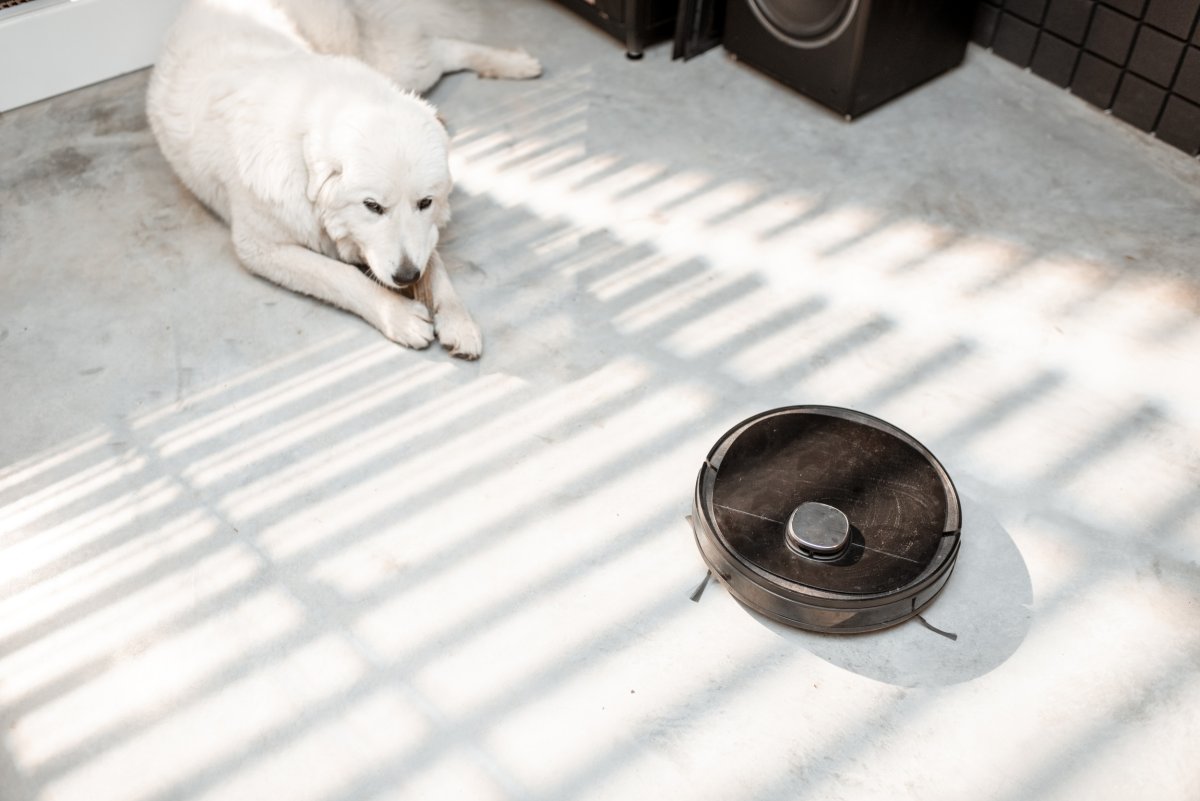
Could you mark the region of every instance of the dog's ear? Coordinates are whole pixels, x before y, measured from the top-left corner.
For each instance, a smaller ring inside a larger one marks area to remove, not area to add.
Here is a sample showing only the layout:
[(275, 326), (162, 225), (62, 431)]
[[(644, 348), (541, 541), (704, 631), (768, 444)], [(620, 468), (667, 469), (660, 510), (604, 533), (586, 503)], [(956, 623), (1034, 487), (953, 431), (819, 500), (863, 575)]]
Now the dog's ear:
[(306, 188), (306, 196), (310, 202), (316, 202), (322, 188), (328, 181), (341, 173), (341, 163), (327, 154), (316, 137), (310, 133), (305, 135), (303, 141), (304, 158), (308, 172)]

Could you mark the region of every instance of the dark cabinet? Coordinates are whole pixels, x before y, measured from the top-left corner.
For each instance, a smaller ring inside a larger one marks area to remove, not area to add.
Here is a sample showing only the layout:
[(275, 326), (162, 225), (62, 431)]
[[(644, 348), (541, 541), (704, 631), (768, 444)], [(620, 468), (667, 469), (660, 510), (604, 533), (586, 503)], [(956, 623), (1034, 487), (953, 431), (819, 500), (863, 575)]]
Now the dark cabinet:
[(560, 4), (576, 12), (624, 43), (629, 58), (640, 58), (644, 47), (672, 37), (675, 31), (678, 0), (557, 0)]

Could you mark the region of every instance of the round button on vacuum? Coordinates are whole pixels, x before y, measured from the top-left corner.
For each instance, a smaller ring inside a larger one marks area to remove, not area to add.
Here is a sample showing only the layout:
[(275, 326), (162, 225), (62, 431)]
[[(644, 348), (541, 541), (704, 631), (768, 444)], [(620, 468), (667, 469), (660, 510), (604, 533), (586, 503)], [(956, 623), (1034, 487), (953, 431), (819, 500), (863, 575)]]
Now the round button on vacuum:
[(845, 514), (838, 509), (828, 504), (813, 501), (804, 503), (797, 507), (788, 519), (785, 533), (787, 545), (802, 555), (820, 559), (828, 559), (835, 558), (844, 550), (850, 539), (850, 524)]

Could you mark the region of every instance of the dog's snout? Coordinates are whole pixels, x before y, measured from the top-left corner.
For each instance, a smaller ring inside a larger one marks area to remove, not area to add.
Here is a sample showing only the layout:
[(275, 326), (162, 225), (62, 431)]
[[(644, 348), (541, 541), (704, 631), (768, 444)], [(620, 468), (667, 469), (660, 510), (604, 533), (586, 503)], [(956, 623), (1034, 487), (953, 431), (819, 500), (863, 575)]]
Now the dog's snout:
[(402, 286), (414, 283), (420, 276), (420, 270), (410, 262), (405, 260), (393, 274), (393, 281), (398, 285)]

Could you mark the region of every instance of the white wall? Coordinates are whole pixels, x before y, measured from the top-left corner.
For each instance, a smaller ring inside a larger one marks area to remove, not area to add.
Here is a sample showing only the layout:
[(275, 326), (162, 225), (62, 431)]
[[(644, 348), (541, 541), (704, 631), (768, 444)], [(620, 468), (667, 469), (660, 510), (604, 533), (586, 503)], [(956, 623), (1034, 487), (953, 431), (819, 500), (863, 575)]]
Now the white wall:
[(4, 18), (0, 22), (0, 112), (148, 66), (155, 60), (165, 33), (184, 0), (72, 0)]

